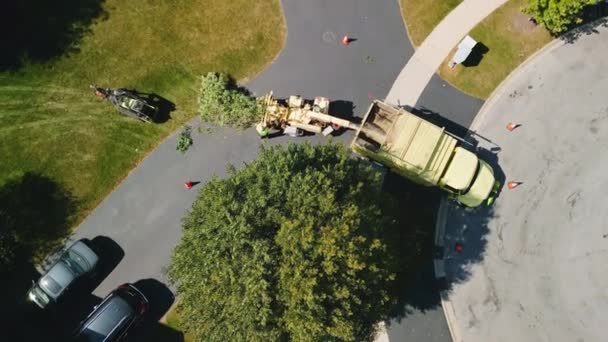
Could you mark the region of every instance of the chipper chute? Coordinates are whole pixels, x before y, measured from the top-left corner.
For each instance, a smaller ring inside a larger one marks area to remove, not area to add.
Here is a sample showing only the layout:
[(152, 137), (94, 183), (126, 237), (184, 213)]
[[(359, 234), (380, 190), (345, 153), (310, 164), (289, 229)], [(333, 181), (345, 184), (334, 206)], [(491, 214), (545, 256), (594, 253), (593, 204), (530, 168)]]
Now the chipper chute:
[(262, 137), (267, 135), (272, 130), (280, 130), (287, 134), (294, 136), (298, 136), (302, 135), (304, 131), (317, 134), (321, 133), (326, 136), (335, 130), (342, 127), (348, 129), (359, 129), (358, 125), (347, 120), (336, 117), (329, 114), (329, 99), (325, 97), (315, 97), (312, 103), (305, 101), (301, 96), (289, 96), (286, 105), (275, 99), (272, 92), (259, 99), (264, 109), (264, 115), (260, 123), (255, 128)]

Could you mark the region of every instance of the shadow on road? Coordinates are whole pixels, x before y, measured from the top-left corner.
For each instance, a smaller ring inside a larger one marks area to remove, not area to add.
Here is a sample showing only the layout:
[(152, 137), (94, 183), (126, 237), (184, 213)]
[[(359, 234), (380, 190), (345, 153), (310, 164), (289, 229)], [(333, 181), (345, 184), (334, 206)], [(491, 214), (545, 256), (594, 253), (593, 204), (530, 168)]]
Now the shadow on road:
[(608, 27), (608, 7), (608, 3), (604, 1), (598, 1), (596, 4), (585, 7), (582, 12), (582, 22), (577, 24), (573, 24), (570, 30), (559, 36), (559, 39), (571, 44), (575, 42), (581, 37), (599, 33), (598, 28), (603, 27)]
[[(361, 118), (355, 116), (355, 106), (352, 101), (337, 100), (330, 102), (329, 110), (329, 114), (335, 117), (350, 121), (358, 124), (361, 122)], [(333, 132), (331, 136), (339, 136), (345, 133), (349, 129), (342, 127)]]
[(134, 284), (148, 299), (150, 303), (150, 310), (147, 315), (147, 320), (156, 322), (160, 320), (160, 318), (164, 316), (173, 303), (175, 298), (171, 290), (166, 285), (155, 279), (145, 279), (134, 282)]
[(159, 322), (173, 304), (175, 300), (174, 294), (166, 285), (155, 279), (144, 279), (133, 283), (148, 299), (150, 303), (150, 310), (144, 322), (133, 338), (134, 341), (139, 341), (180, 342), (185, 339), (182, 333), (166, 325)]
[[(488, 223), (494, 216), (494, 207), (483, 204), (477, 208), (467, 208), (449, 200), (445, 233), (444, 238), (445, 246), (434, 251), (435, 259), (445, 259), (446, 269), (446, 276), (439, 279), (434, 283), (440, 290), (449, 290), (453, 284), (465, 282), (470, 276), (470, 266), (479, 262), (483, 259), (487, 243), (486, 238), (489, 232)], [(506, 182), (506, 177), (499, 163), (499, 156), (501, 148), (490, 139), (479, 134), (450, 120), (438, 113), (425, 108), (417, 108), (405, 107), (405, 109), (438, 126), (445, 127), (446, 131), (459, 138), (463, 147), (475, 152), (479, 157), (493, 168), (495, 178), (500, 184), (497, 189), (494, 201), (499, 197)], [(417, 306), (423, 308), (429, 302), (438, 301), (438, 297), (433, 293), (429, 293), (428, 299)], [(429, 282), (422, 280), (421, 285)], [(431, 263), (428, 268), (435, 268)], [(416, 308), (415, 302), (412, 307)]]
[(349, 101), (339, 100), (331, 101), (329, 107), (329, 114), (333, 116), (347, 120), (351, 120), (351, 121), (355, 120), (354, 114), (355, 108), (353, 102)]
[[(483, 260), (487, 244), (486, 236), (489, 234), (488, 222), (493, 216), (493, 208), (484, 206), (474, 210), (467, 210), (451, 202), (448, 206), (450, 221), (446, 230), (444, 238), (446, 242), (443, 253), (446, 270), (446, 277), (439, 280), (443, 290), (451, 290), (452, 286), (456, 284), (465, 282), (470, 278), (471, 274), (470, 267), (474, 264), (478, 263)], [(462, 247), (459, 250), (457, 246)]]
[(91, 294), (109, 275), (113, 271), (123, 258), (125, 254), (123, 249), (111, 238), (104, 236), (97, 236), (91, 240), (90, 245), (93, 250), (99, 255), (99, 262), (94, 275), (90, 281), (85, 285), (86, 287), (82, 290)]
[[(471, 277), (471, 266), (482, 261), (485, 255), (489, 230), (488, 225), (491, 219), (495, 217), (494, 206), (483, 205), (477, 208), (465, 208), (453, 202), (449, 202), (448, 206), (447, 219), (444, 239), (445, 243), (444, 250), (438, 252), (445, 261), (445, 278), (439, 280), (443, 290), (450, 290), (456, 284), (465, 282)], [(477, 154), (480, 159), (488, 163), (494, 171), (495, 178), (500, 184), (496, 191), (495, 200), (500, 196), (506, 181), (506, 177), (499, 163), (499, 152), (495, 152), (477, 145), (474, 135), (467, 139), (475, 145)]]
[(426, 187), (416, 185), (399, 175), (389, 172), (385, 177), (384, 191), (388, 192), (396, 200), (395, 207), (390, 209), (397, 222), (395, 229), (387, 231), (391, 234), (386, 240), (391, 251), (398, 261), (395, 286), (390, 292), (397, 300), (390, 314), (391, 318), (399, 320), (416, 310), (423, 312), (437, 308), (440, 304), (438, 293), (432, 267), (435, 218), (441, 193), (436, 188)]

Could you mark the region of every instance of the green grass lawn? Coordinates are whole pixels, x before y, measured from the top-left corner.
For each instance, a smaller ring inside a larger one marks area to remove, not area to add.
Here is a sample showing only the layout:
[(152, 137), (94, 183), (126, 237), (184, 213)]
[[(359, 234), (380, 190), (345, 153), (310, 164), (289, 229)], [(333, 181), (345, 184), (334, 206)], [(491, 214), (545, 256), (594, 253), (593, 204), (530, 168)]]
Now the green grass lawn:
[(527, 0), (510, 0), (490, 15), (470, 32), (470, 36), (487, 47), (487, 52), (483, 54), (477, 66), (468, 66), (458, 65), (451, 70), (447, 64), (452, 57), (453, 50), (440, 68), (439, 73), (442, 78), (464, 92), (485, 100), (492, 92), (508, 75), (531, 55), (551, 41), (552, 37), (546, 29), (540, 25), (536, 26), (527, 21), (528, 16), (522, 14), (520, 10)]
[(419, 46), (441, 20), (452, 10), (460, 4), (463, 0), (400, 0), (401, 11), (412, 43), (415, 47)]
[[(27, 173), (33, 173), (53, 182), (74, 201), (75, 205), (67, 218), (68, 226), (75, 226), (166, 136), (196, 114), (196, 96), (199, 75), (212, 71), (223, 71), (242, 81), (246, 81), (264, 68), (281, 50), (285, 34), (285, 26), (279, 0), (196, 0), (148, 1), (107, 0), (101, 5), (104, 13), (93, 20), (77, 43), (68, 48), (72, 52), (41, 59), (45, 54), (38, 51), (30, 52), (31, 57), (18, 67), (0, 72), (0, 188), (9, 182), (15, 182)], [(147, 124), (119, 115), (108, 103), (96, 98), (87, 87), (91, 82), (102, 86), (135, 88), (139, 91), (157, 94), (174, 103), (177, 110), (170, 113), (171, 119), (162, 124)], [(84, 6), (96, 0), (75, 1), (73, 6)]]

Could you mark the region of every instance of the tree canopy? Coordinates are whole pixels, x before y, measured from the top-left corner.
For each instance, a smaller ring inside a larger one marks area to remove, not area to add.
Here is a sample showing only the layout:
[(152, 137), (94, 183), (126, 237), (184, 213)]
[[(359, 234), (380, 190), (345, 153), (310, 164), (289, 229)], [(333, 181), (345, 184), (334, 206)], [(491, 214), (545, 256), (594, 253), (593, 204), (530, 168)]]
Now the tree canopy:
[(528, 0), (526, 11), (528, 14), (532, 15), (537, 22), (542, 24), (551, 32), (555, 34), (564, 32), (569, 29), (572, 24), (580, 23), (582, 20), (580, 16), (582, 9), (586, 6), (597, 3), (597, 0)]
[(395, 221), (385, 212), (383, 204), (391, 201), (380, 192), (380, 175), (368, 163), (350, 158), (348, 150), (341, 145), (333, 144), (317, 146), (292, 144), (286, 147), (263, 148), (257, 160), (238, 170), (231, 166), (227, 179), (213, 179), (202, 188), (191, 210), (183, 220), (183, 238), (173, 253), (168, 275), (177, 286), (180, 299), (178, 309), (183, 318), (184, 328), (198, 338), (212, 341), (341, 340), (351, 341), (370, 340), (376, 323), (387, 318), (392, 301), (389, 289), (395, 281), (395, 258), (388, 247), (387, 240)]

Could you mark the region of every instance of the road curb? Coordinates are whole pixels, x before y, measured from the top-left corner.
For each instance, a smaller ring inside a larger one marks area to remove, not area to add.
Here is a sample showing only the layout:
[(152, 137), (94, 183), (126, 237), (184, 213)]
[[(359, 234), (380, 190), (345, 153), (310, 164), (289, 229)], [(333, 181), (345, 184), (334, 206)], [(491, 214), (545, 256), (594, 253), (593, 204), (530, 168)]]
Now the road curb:
[[(561, 46), (566, 43), (564, 40), (557, 38), (530, 56), (507, 76), (493, 92), (485, 102), (475, 117), (469, 128), (469, 135), (476, 134), (475, 130), (480, 126), (489, 110), (497, 100), (506, 90), (506, 86), (512, 78), (524, 69), (538, 56), (553, 50)], [(448, 203), (446, 197), (442, 195), (438, 212), (435, 233), (435, 247), (437, 252), (434, 261), (434, 266), (435, 276), (441, 284), (446, 284), (445, 263), (444, 257), (445, 251), (445, 243), (444, 239), (447, 220)], [(462, 335), (458, 327), (454, 308), (449, 298), (449, 294), (448, 290), (440, 290), (440, 297), (441, 304), (451, 337), (454, 342), (463, 342)]]
[(554, 50), (567, 43), (562, 39), (556, 38), (531, 55), (508, 75), (496, 88), (480, 108), (472, 122), (469, 130), (474, 132), (482, 123), (488, 111), (506, 90), (507, 86), (513, 78), (526, 68), (539, 56)]
[[(435, 250), (434, 267), (435, 277), (440, 285), (444, 287), (446, 283), (445, 264), (444, 256), (445, 252), (445, 239), (444, 241), (446, 222), (447, 222), (448, 202), (445, 196), (442, 196), (440, 200), (435, 230)], [(463, 342), (461, 334), (456, 323), (456, 315), (452, 304), (449, 298), (449, 294), (448, 290), (442, 289), (440, 292), (440, 299), (443, 312), (447, 323), (451, 338), (455, 342)]]
[[(469, 128), (469, 136), (476, 134), (475, 130), (480, 126), (490, 109), (501, 95), (506, 91), (506, 86), (512, 78), (524, 69), (528, 67), (533, 60), (540, 55), (551, 51), (561, 46), (566, 43), (564, 40), (557, 38), (533, 54), (509, 74), (493, 92), (485, 102), (475, 117)], [(436, 257), (434, 260), (434, 266), (435, 276), (440, 284), (446, 284), (445, 263), (444, 255), (445, 253), (445, 243), (444, 239), (447, 220), (448, 203), (446, 197), (442, 195), (437, 217), (435, 233), (435, 241)], [(454, 342), (463, 342), (462, 335), (458, 327), (454, 308), (449, 298), (449, 294), (448, 290), (440, 290), (440, 296), (441, 304), (451, 337)]]
[[(500, 84), (490, 95), (478, 112), (469, 128), (469, 136), (476, 134), (475, 130), (479, 128), (495, 103), (507, 90), (507, 86), (514, 77), (518, 75), (531, 65), (539, 56), (550, 52), (568, 43), (564, 38), (556, 38), (531, 55), (505, 78)], [(437, 217), (435, 233), (435, 248), (436, 252), (434, 260), (434, 265), (435, 277), (442, 286), (447, 285), (445, 270), (445, 232), (447, 220), (448, 204), (446, 197), (442, 195)], [(449, 297), (449, 291), (441, 289), (440, 294), (441, 304), (451, 337), (454, 342), (463, 342), (462, 335), (458, 327), (454, 308)], [(580, 31), (598, 25), (607, 19), (602, 18), (576, 29)]]

